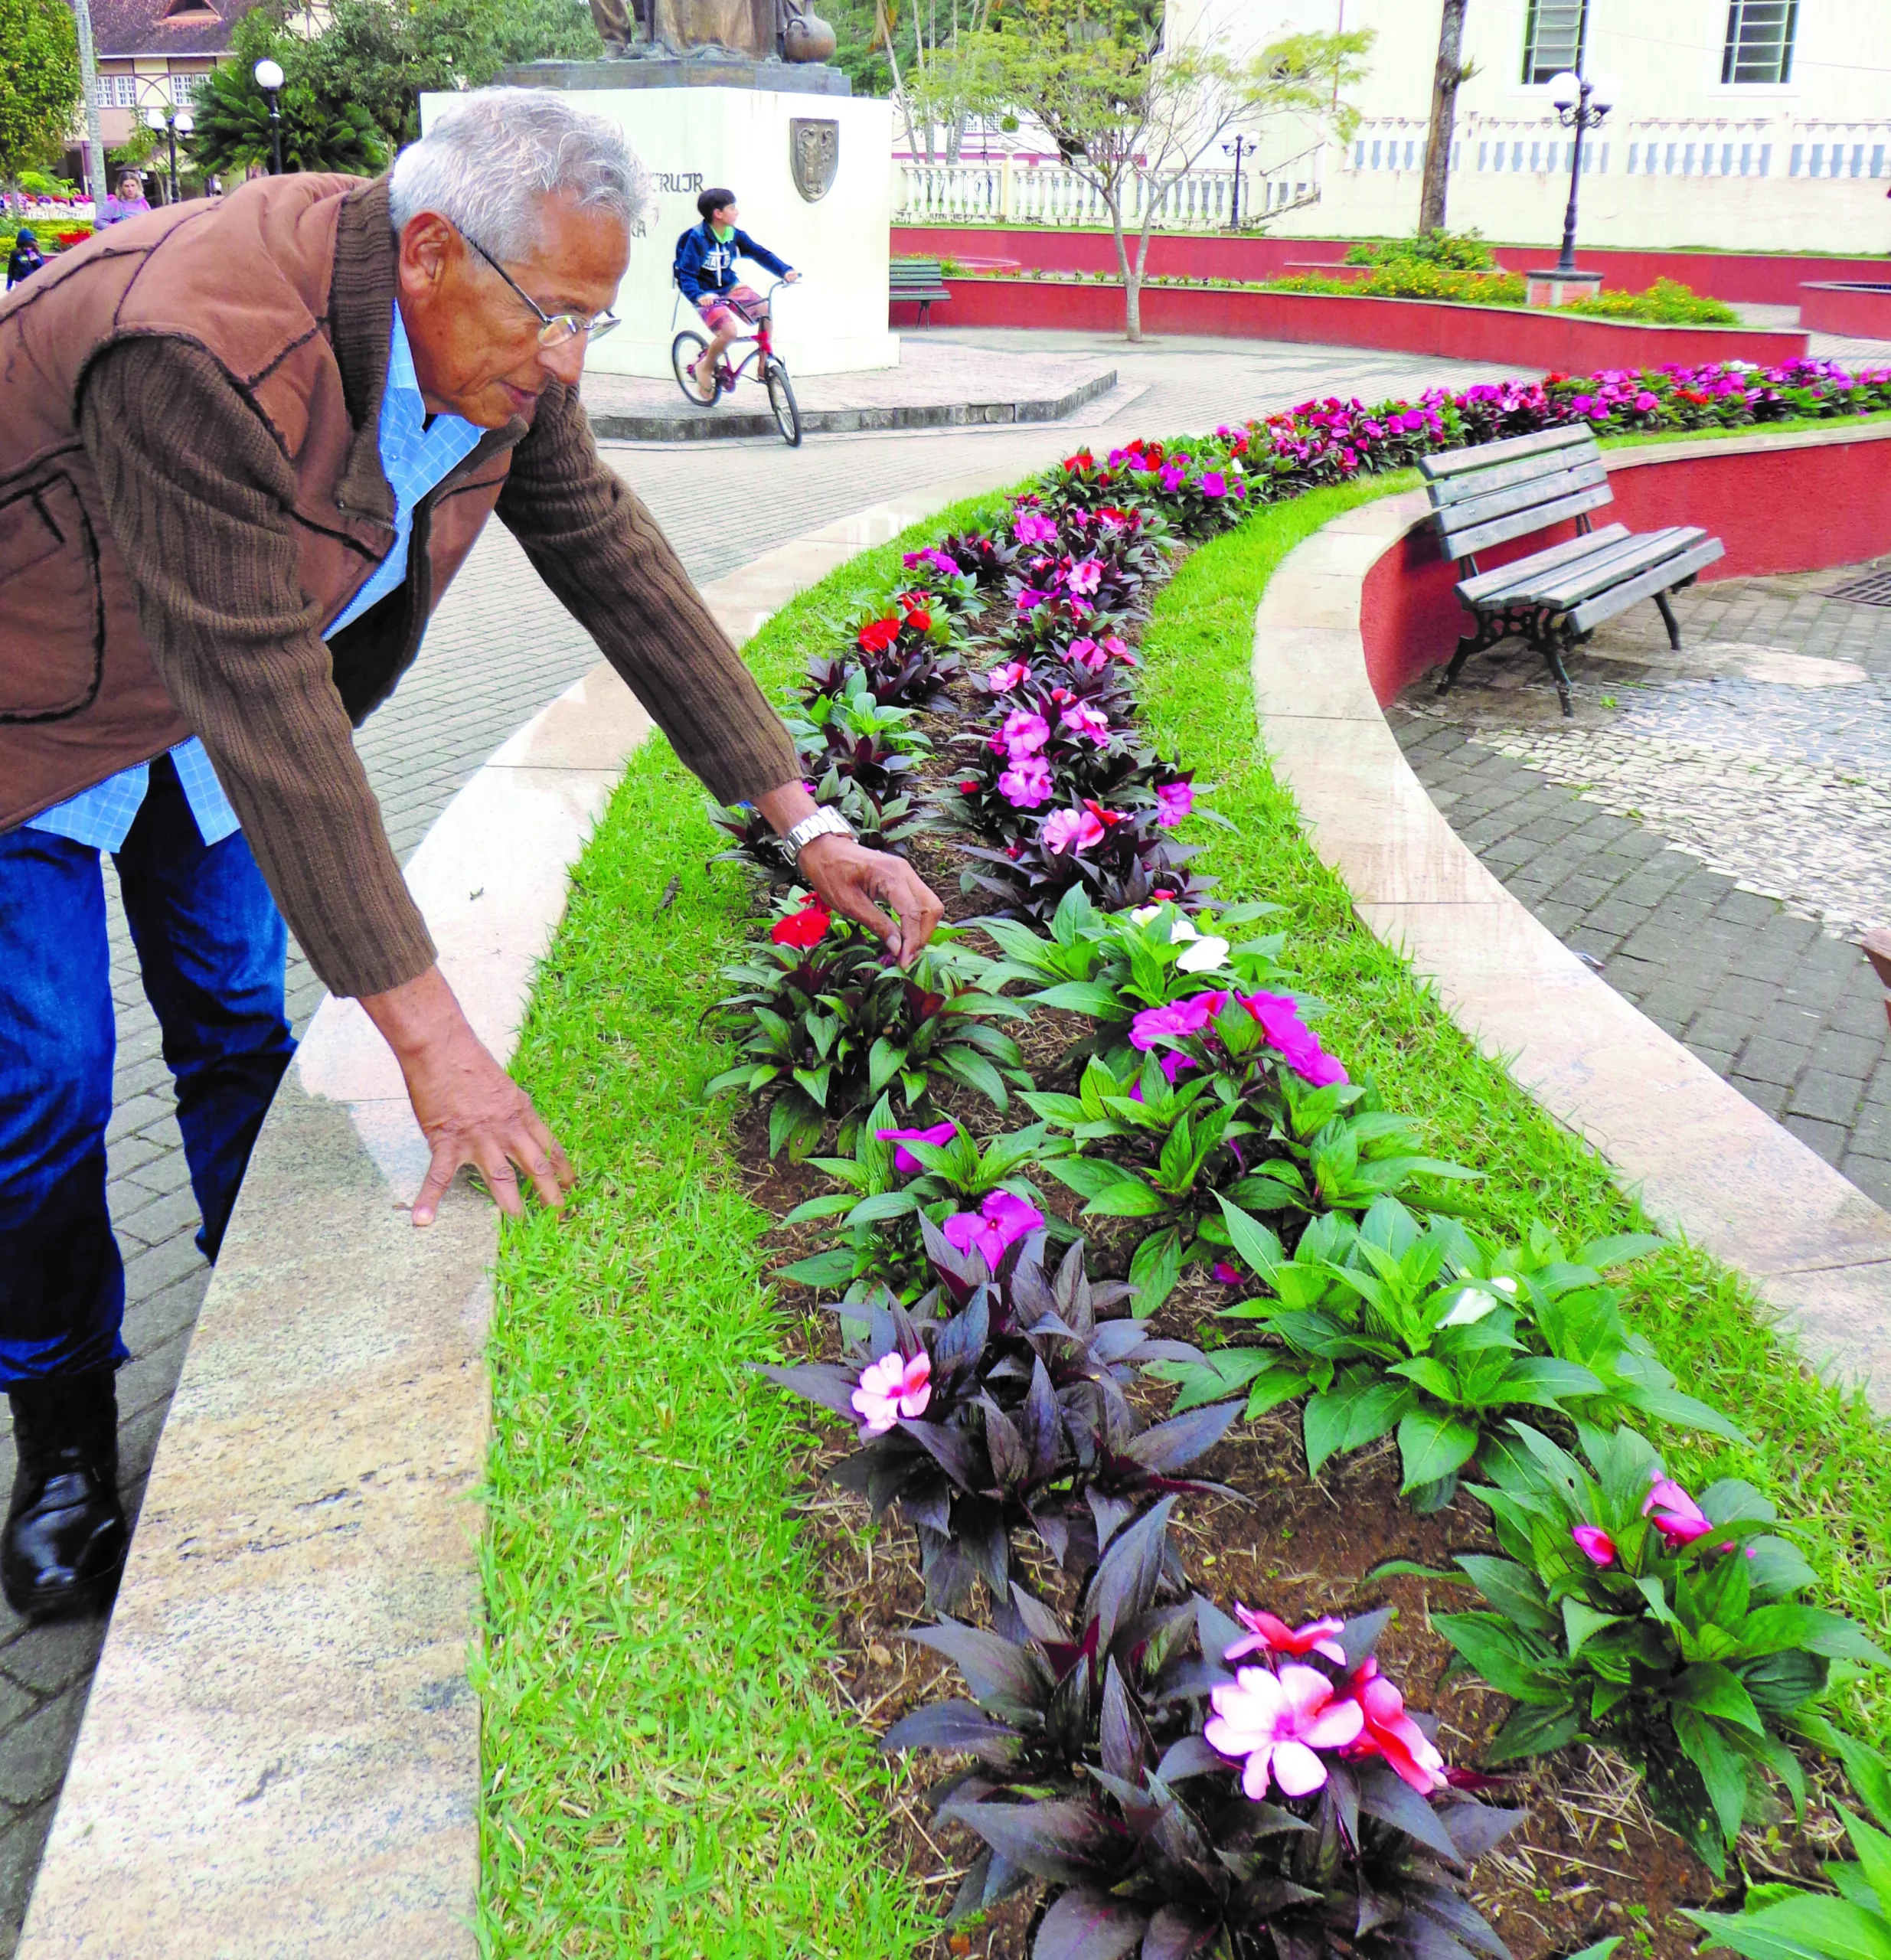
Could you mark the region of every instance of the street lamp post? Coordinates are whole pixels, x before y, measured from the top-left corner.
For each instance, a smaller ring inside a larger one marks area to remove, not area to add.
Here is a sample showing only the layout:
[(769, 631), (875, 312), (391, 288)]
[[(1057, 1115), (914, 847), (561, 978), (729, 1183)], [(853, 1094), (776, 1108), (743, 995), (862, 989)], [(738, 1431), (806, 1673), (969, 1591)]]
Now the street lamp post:
[(1220, 145), (1223, 153), (1233, 156), (1233, 172), (1230, 230), (1237, 230), (1239, 227), (1243, 157), (1244, 153), (1250, 155), (1258, 145), (1257, 140), (1246, 139), (1243, 134), (1237, 133), (1231, 142), (1224, 142)]
[(282, 174), (282, 122), (279, 96), (286, 78), (280, 64), (267, 57), (256, 63), (253, 70), (254, 80), (269, 97), (273, 154), (273, 174)]
[(1617, 90), (1605, 77), (1592, 81), (1573, 71), (1565, 71), (1553, 77), (1550, 83), (1551, 100), (1562, 126), (1573, 129), (1570, 188), (1556, 273), (1566, 276), (1576, 272), (1574, 256), (1583, 142), (1586, 132), (1599, 126), (1614, 106)]
[(179, 201), (180, 191), (178, 167), (177, 139), (180, 131), (188, 136), (194, 126), (191, 111), (168, 103), (150, 106), (145, 112), (145, 124), (155, 132), (162, 129), (168, 137), (169, 199), (173, 204)]

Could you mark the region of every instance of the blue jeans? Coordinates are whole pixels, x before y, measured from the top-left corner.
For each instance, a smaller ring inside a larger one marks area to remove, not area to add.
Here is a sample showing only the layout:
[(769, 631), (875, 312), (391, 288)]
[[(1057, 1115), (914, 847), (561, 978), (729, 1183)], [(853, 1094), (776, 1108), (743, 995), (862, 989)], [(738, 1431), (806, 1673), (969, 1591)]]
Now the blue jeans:
[[(115, 1026), (100, 852), (47, 833), (21, 828), (0, 835), (0, 1387), (122, 1361), (124, 1273), (106, 1208), (105, 1131), (111, 1113)], [(158, 1018), (201, 1228), (196, 1242), (214, 1259), (259, 1127), (295, 1047), (284, 1014), (285, 926), (241, 833), (204, 847), (168, 756), (152, 764), (148, 796), (115, 860), (147, 997)]]

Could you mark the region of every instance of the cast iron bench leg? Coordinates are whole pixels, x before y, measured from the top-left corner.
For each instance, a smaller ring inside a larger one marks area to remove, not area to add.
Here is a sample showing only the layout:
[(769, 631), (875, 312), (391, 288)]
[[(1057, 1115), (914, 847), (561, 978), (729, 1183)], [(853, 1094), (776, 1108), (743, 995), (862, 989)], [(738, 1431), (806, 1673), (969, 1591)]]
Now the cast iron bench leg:
[(1480, 650), (1482, 642), (1480, 638), (1461, 638), (1442, 677), (1438, 684), (1436, 692), (1441, 696), (1448, 692), (1453, 685), (1465, 661), (1473, 652)]
[(1561, 645), (1555, 635), (1546, 635), (1540, 643), (1541, 651), (1556, 683), (1563, 716), (1573, 718), (1573, 712), (1570, 692), (1570, 682), (1563, 664)]
[(1654, 599), (1667, 629), (1672, 649), (1678, 652), (1683, 648), (1680, 626), (1671, 606), (1669, 593), (1660, 591), (1654, 595)]

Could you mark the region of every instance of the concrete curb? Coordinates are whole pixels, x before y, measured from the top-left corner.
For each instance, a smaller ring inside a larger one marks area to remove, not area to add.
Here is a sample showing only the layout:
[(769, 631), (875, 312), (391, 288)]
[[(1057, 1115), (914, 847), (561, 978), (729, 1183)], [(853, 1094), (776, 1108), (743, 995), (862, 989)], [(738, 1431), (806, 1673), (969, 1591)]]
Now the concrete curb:
[[(452, 1190), (429, 1232), (415, 1233), (405, 1214), (427, 1162), (394, 1060), (354, 1001), (328, 998), (318, 1010), (260, 1138), (158, 1449), (136, 1540), (17, 1952), (28, 1960), (472, 1960), (478, 1878), (478, 1705), (465, 1676), (478, 1618), (478, 1551), (488, 1399), (483, 1354), (497, 1214), (465, 1187)], [(541, 959), (563, 913), (569, 872), (650, 721), (602, 663), (505, 743), (443, 812), (406, 872), (469, 1019), (495, 1054), (510, 1059)], [(818, 529), (706, 588), (714, 612), (739, 645), (799, 590), (957, 498), (1001, 488), (1016, 464), (943, 483)]]
[[(1891, 1410), (1891, 1217), (1616, 993), (1535, 920), (1458, 839), (1406, 762), (1368, 681), (1360, 614), (1368, 573), (1427, 519), (1426, 498), (1418, 492), (1362, 505), (1309, 537), (1282, 564), (1256, 611), (1253, 673), (1261, 728), (1321, 857), (1344, 877), (1363, 922), (1406, 953), (1465, 1031), (1553, 1114), (1595, 1147), (1655, 1220), (1742, 1272), (1824, 1371), (1865, 1385), (1875, 1407)], [(1641, 449), (1608, 458), (1611, 469), (1658, 468), (1662, 452)]]
[[(1117, 385), (1117, 373), (1112, 369), (1053, 399), (803, 410), (801, 417), (804, 434), (867, 433), (1057, 421), (1109, 391)], [(593, 411), (590, 417), (594, 436), (599, 440), (682, 443), (777, 436), (772, 413), (680, 410), (673, 414), (640, 415)]]

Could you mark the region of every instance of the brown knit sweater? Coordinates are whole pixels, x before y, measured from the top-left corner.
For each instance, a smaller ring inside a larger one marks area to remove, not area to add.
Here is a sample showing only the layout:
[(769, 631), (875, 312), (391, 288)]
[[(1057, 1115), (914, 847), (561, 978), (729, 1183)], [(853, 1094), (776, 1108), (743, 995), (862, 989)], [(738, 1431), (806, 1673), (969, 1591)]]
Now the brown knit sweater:
[[(295, 499), (294, 475), (270, 433), (214, 360), (181, 340), (155, 338), (118, 344), (94, 364), (82, 397), (80, 435), (100, 475), (113, 535), (130, 571), (152, 661), (184, 718), (200, 735), (292, 929), (323, 982), (338, 995), (374, 994), (411, 979), (433, 962), (433, 945), (397, 865), (352, 738), (324, 626), (298, 583), (296, 546), (284, 513)], [(723, 799), (752, 799), (799, 776), (793, 746), (646, 508), (599, 458), (576, 393), (552, 384), (514, 456), (497, 509), (541, 574), (636, 694), (689, 766)], [(410, 551), (408, 587), (381, 605), (412, 606), (425, 554)]]

